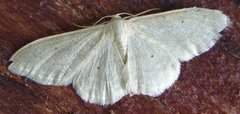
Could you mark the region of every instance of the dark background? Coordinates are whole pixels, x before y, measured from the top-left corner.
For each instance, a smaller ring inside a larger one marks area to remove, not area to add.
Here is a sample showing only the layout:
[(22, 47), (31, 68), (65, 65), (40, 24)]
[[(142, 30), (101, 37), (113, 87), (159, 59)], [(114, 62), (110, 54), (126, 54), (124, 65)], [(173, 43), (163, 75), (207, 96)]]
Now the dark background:
[[(164, 114), (179, 113), (183, 114), (198, 113), (230, 113), (235, 114), (240, 113), (240, 8), (238, 0), (147, 0), (59, 0), (0, 0), (0, 114), (11, 114), (15, 113), (20, 114), (56, 113), (96, 114), (135, 114), (133, 113), (145, 114), (149, 113), (156, 114), (162, 113)], [(86, 103), (79, 97), (75, 93), (71, 86), (65, 87), (44, 86), (33, 82), (29, 80), (13, 74), (7, 70), (8, 60), (13, 53), (20, 48), (30, 42), (43, 37), (79, 29), (72, 24), (85, 25), (91, 25), (102, 17), (106, 15), (114, 14), (122, 12), (128, 12), (134, 14), (153, 8), (161, 8), (159, 12), (188, 7), (194, 6), (221, 10), (231, 18), (232, 23), (229, 28), (222, 32), (223, 36), (221, 40), (209, 51), (181, 65), (181, 73), (179, 78), (173, 86), (158, 97), (152, 97), (140, 95), (131, 96), (126, 96), (112, 106), (102, 106)]]

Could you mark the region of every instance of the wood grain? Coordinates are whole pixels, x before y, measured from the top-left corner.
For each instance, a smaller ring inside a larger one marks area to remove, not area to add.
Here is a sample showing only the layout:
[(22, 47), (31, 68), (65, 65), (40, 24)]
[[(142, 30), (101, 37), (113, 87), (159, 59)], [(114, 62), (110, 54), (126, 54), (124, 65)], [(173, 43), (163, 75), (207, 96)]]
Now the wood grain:
[[(240, 113), (240, 22), (240, 8), (239, 3), (235, 0), (171, 0), (167, 1), (163, 0), (123, 0), (119, 1), (107, 0), (0, 0), (0, 113), (7, 114), (11, 114), (15, 113), (20, 114), (32, 113), (36, 114), (40, 113), (49, 114), (55, 113), (84, 114), (137, 114), (157, 114), (161, 113), (165, 114), (180, 113), (186, 114), (195, 113), (226, 113), (235, 114)], [(32, 81), (13, 74), (7, 70), (10, 56), (18, 49), (30, 42), (43, 37), (79, 29), (73, 24), (84, 25), (91, 25), (104, 16), (124, 12), (128, 12), (134, 14), (152, 8), (161, 8), (158, 12), (194, 6), (202, 7), (221, 10), (231, 18), (232, 24), (228, 29), (222, 32), (223, 38), (209, 51), (189, 61), (182, 64), (180, 77), (172, 87), (159, 97), (151, 97), (142, 95), (126, 96), (114, 105), (108, 106), (102, 106), (86, 103), (79, 97), (75, 93), (71, 86), (65, 87), (44, 86), (33, 82)]]

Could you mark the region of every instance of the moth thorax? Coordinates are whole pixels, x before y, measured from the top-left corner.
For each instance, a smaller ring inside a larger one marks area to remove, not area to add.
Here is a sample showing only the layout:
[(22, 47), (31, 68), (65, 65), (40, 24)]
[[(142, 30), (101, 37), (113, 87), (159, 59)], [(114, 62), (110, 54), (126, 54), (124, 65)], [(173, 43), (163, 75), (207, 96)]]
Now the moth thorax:
[(115, 40), (114, 40), (119, 51), (124, 62), (126, 61), (127, 47), (127, 40), (128, 34), (126, 33), (128, 33), (126, 24), (124, 23), (126, 23), (124, 19), (120, 18), (118, 19), (114, 19), (112, 23), (112, 27), (114, 31)]

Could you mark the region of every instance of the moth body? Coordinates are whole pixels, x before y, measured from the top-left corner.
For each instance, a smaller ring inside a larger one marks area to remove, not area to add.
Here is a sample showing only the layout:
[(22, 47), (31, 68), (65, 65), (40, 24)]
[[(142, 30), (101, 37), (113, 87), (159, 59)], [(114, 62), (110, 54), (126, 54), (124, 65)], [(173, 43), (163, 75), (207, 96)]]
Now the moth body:
[(32, 42), (15, 52), (9, 60), (13, 62), (7, 67), (11, 72), (28, 78), (38, 83), (46, 85), (72, 85), (76, 92), (84, 101), (103, 105), (112, 104), (118, 101), (124, 96), (130, 94), (140, 94), (152, 96), (156, 96), (160, 95), (173, 84), (178, 78), (180, 74), (181, 62), (189, 60), (209, 50), (221, 36), (220, 32), (229, 25), (230, 19), (220, 11), (216, 10), (195, 7), (191, 8), (182, 9), (131, 18), (126, 20), (118, 15), (113, 16), (110, 22), (106, 24), (101, 24), (83, 29), (57, 35), (46, 37)]

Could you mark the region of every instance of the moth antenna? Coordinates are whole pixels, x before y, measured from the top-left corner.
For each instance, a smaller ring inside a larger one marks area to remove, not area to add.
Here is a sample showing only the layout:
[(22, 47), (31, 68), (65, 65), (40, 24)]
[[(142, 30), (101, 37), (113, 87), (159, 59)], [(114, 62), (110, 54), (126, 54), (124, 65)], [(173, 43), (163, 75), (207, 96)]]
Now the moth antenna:
[(144, 11), (137, 14), (124, 17), (124, 19), (127, 19), (139, 16), (140, 15), (142, 15), (149, 12), (153, 11), (160, 10), (160, 8), (151, 8), (153, 9), (149, 9)]
[[(134, 14), (129, 13), (125, 12), (117, 14), (117, 15), (121, 16), (119, 15), (129, 15), (123, 18), (126, 19), (128, 19), (134, 17), (147, 13), (151, 11), (160, 10), (160, 8), (152, 8), (154, 9), (150, 9), (139, 13), (134, 15)], [(110, 18), (114, 16), (112, 15), (109, 15), (105, 16), (101, 18), (92, 25), (96, 25), (104, 19), (106, 18)], [(75, 24), (72, 25), (74, 25), (81, 28), (86, 28), (90, 26), (83, 26)], [(110, 21), (107, 21), (102, 24), (105, 24), (109, 22)]]
[(86, 28), (91, 26), (84, 26), (73, 23), (74, 26), (81, 28)]
[(101, 18), (96, 22), (92, 25), (94, 25), (98, 24), (100, 22), (104, 19), (106, 18), (110, 18), (114, 15), (109, 15), (105, 16)]
[(111, 21), (106, 21), (101, 24), (105, 24)]
[[(103, 20), (103, 19), (112, 17), (114, 15), (107, 15), (109, 16), (105, 16), (101, 18), (96, 22), (92, 25), (96, 25)], [(81, 28), (86, 28), (91, 26), (76, 25), (78, 24), (73, 23), (74, 26)], [(101, 23), (104, 24), (105, 24), (109, 22), (110, 21), (106, 21), (106, 22)]]
[(133, 16), (135, 15), (130, 13), (125, 12), (117, 14), (117, 15), (121, 16), (119, 15), (124, 15)]
[[(107, 18), (111, 18), (115, 15), (109, 15), (105, 16), (101, 18), (96, 22), (92, 25), (95, 25), (102, 21), (103, 19)], [(122, 15), (126, 15), (133, 16), (135, 15), (128, 13), (125, 12), (117, 14), (118, 16)], [(110, 21), (107, 21), (105, 22), (102, 23), (105, 24), (109, 22)]]

